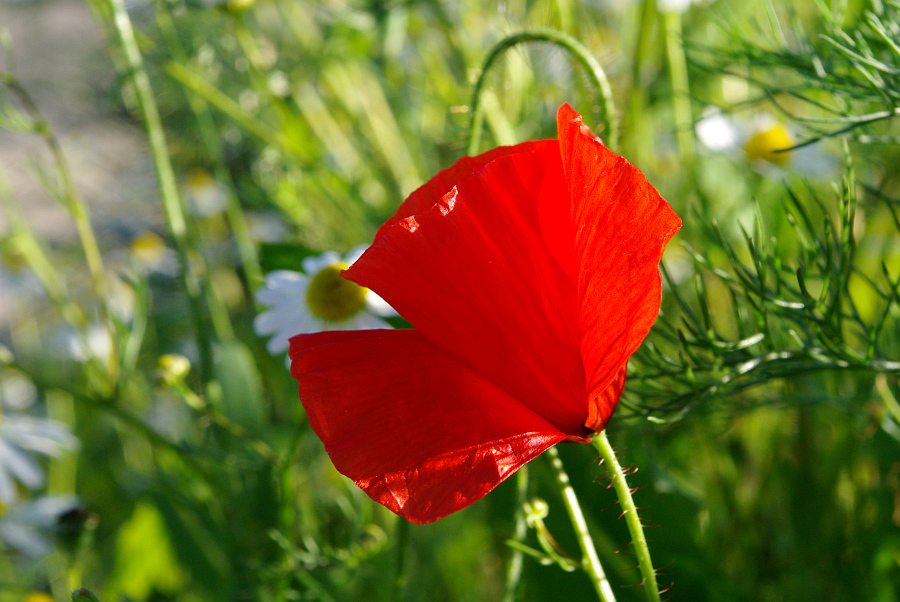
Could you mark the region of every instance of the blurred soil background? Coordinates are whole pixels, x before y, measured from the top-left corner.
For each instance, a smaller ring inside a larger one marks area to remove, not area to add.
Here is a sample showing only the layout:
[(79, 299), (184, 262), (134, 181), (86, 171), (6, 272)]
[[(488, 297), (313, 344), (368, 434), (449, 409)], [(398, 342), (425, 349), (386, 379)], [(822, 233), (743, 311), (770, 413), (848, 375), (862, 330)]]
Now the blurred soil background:
[[(0, 31), (8, 34), (13, 55), (3, 57), (3, 67), (13, 71), (36, 103), (59, 140), (75, 180), (75, 185), (91, 209), (93, 224), (104, 252), (127, 245), (135, 233), (162, 223), (151, 161), (147, 155), (145, 138), (139, 125), (124, 112), (118, 98), (113, 65), (95, 21), (86, 3), (80, 0), (4, 1), (0, 2)], [(50, 159), (47, 149), (37, 136), (0, 130), (0, 194), (9, 195), (23, 210), (27, 220), (39, 238), (53, 246), (75, 242), (75, 229), (71, 218), (41, 183), (39, 165)], [(30, 300), (22, 298), (23, 286), (9, 284), (22, 276), (18, 267), (5, 262), (0, 265), (0, 332), (5, 331), (19, 304)], [(0, 234), (9, 228), (7, 216), (0, 210)]]

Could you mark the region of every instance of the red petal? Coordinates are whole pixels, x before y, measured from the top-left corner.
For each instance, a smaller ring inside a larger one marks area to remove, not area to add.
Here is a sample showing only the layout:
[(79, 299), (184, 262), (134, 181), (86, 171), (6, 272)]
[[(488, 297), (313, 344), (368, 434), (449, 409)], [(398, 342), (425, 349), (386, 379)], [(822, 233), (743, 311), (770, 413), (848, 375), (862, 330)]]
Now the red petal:
[(642, 342), (659, 313), (661, 286), (658, 265), (667, 242), (681, 226), (681, 220), (635, 167), (608, 149), (583, 126), (580, 115), (564, 104), (558, 112), (558, 133), (563, 163), (572, 201), (572, 218), (575, 225), (575, 260), (578, 270), (576, 279), (579, 303), (579, 328), (590, 404), (588, 428), (599, 431), (605, 426), (618, 398), (612, 399), (607, 388), (621, 377), (627, 360)]
[(414, 191), (398, 208), (394, 215), (381, 226), (375, 236), (376, 241), (390, 227), (404, 218), (424, 212), (440, 201), (440, 199), (463, 179), (482, 169), (489, 163), (495, 159), (506, 155), (528, 150), (535, 142), (526, 142), (513, 146), (502, 146), (473, 157), (462, 157), (451, 166), (441, 171), (426, 183)]
[(312, 426), (338, 470), (356, 482), (374, 500), (417, 524), (434, 521), (476, 501), (537, 455), (567, 436), (497, 387), (440, 352), (415, 330), (328, 331), (291, 338), (292, 375), (298, 379), (300, 396)]
[(485, 377), (568, 435), (584, 435), (588, 411), (585, 394), (585, 378), (578, 337), (575, 286), (545, 243), (542, 225), (539, 215), (538, 197), (556, 197), (565, 210), (568, 192), (541, 190), (544, 181), (563, 183), (558, 143), (552, 140), (533, 143), (526, 151), (500, 157), (462, 181), (433, 208), (394, 224), (344, 275), (376, 292), (446, 354)]

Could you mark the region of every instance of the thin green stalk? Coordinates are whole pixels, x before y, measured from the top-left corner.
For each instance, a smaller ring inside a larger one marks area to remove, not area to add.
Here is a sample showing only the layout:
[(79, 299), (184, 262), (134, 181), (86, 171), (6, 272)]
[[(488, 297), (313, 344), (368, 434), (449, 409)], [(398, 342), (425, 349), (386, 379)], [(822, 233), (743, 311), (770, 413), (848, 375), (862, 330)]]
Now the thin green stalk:
[(391, 595), (388, 600), (400, 602), (404, 599), (407, 581), (406, 564), (406, 553), (409, 542), (410, 526), (410, 522), (404, 518), (398, 517), (395, 524), (395, 538), (392, 559), (393, 563), (390, 586), (391, 588)]
[(72, 298), (67, 287), (41, 243), (35, 235), (18, 206), (9, 199), (5, 190), (0, 190), (0, 205), (5, 211), (12, 229), (6, 237), (8, 246), (24, 259), (66, 321), (82, 336), (85, 331), (88, 321), (83, 309)]
[(883, 373), (877, 375), (875, 379), (875, 387), (879, 394), (885, 407), (898, 425), (900, 425), (900, 405), (890, 389), (887, 380), (886, 375)]
[(470, 120), (468, 154), (473, 155), (477, 154), (480, 142), (480, 132), (484, 117), (481, 96), (488, 71), (497, 58), (507, 50), (521, 43), (534, 42), (545, 42), (554, 44), (570, 53), (587, 71), (597, 91), (603, 112), (601, 130), (607, 146), (614, 151), (618, 145), (618, 128), (615, 116), (615, 107), (611, 88), (603, 68), (586, 47), (573, 37), (557, 31), (549, 30), (533, 30), (511, 35), (498, 42), (490, 51), (483, 64), (473, 89), (470, 105)]
[(615, 597), (610, 584), (601, 565), (579, 503), (555, 446), (546, 451), (558, 483), (572, 524), (576, 532), (583, 555), (582, 567), (589, 576), (600, 599), (604, 602), (615, 602)]
[[(263, 283), (263, 276), (255, 246), (251, 238), (244, 212), (236, 193), (232, 176), (224, 166), (224, 160), (214, 122), (208, 108), (208, 104), (199, 95), (186, 90), (189, 105), (197, 121), (199, 132), (205, 148), (212, 164), (216, 180), (227, 185), (226, 204), (226, 214), (234, 236), (241, 264), (251, 289), (254, 290)], [(178, 62), (186, 63), (187, 56), (165, 2), (157, 2), (157, 23), (164, 38), (169, 51)]]
[(32, 120), (34, 132), (42, 138), (49, 149), (54, 161), (60, 188), (59, 195), (74, 219), (88, 268), (95, 287), (99, 293), (103, 285), (103, 267), (99, 247), (90, 224), (90, 215), (89, 210), (74, 186), (68, 166), (65, 160), (58, 140), (34, 100), (11, 72), (0, 72), (0, 80), (22, 103)]
[[(524, 510), (528, 486), (528, 469), (527, 465), (519, 469), (516, 474), (516, 505), (515, 524), (513, 540), (517, 542), (523, 542), (527, 533), (527, 523)], [(503, 602), (514, 602), (517, 588), (522, 574), (524, 554), (520, 549), (514, 548), (508, 564)]]
[(624, 152), (635, 165), (648, 165), (647, 149), (652, 148), (652, 144), (647, 144), (648, 138), (647, 127), (648, 121), (644, 115), (646, 92), (643, 85), (642, 72), (650, 62), (650, 56), (657, 44), (657, 39), (654, 33), (654, 22), (657, 11), (657, 0), (643, 0), (637, 10), (639, 15), (634, 24), (634, 52), (632, 60), (631, 86), (628, 92), (624, 122), (629, 128), (625, 134)]
[(672, 90), (672, 103), (676, 133), (680, 153), (685, 169), (689, 174), (693, 174), (696, 156), (693, 129), (693, 119), (690, 101), (690, 91), (687, 67), (683, 44), (683, 33), (681, 12), (675, 10), (661, 12), (665, 36), (668, 64)]
[(291, 156), (296, 156), (295, 150), (285, 142), (284, 137), (280, 135), (278, 131), (261, 121), (253, 118), (244, 112), (239, 103), (205, 80), (199, 75), (178, 62), (170, 61), (164, 65), (164, 69), (168, 75), (177, 81), (188, 90), (195, 94), (240, 125), (244, 130), (265, 143), (273, 146)]
[[(196, 336), (200, 357), (200, 375), (206, 383), (212, 376), (212, 338), (203, 309), (201, 278), (192, 264), (187, 223), (183, 203), (168, 153), (164, 132), (149, 77), (143, 65), (143, 60), (136, 40), (134, 31), (123, 0), (92, 0), (101, 6), (100, 14), (110, 13), (112, 26), (128, 67), (140, 112), (143, 118), (151, 154), (154, 164), (165, 214), (179, 260), (184, 287), (188, 298), (190, 311), (196, 330)], [(207, 298), (208, 302), (215, 302), (213, 298)]]
[(120, 342), (106, 302), (106, 282), (101, 254), (90, 220), (90, 211), (75, 187), (68, 164), (65, 159), (60, 143), (36, 103), (12, 72), (0, 72), (0, 80), (22, 103), (32, 120), (34, 133), (40, 136), (50, 151), (59, 181), (59, 190), (52, 191), (62, 202), (73, 218), (90, 276), (95, 295), (98, 300), (101, 317), (111, 344), (105, 367), (110, 386), (114, 387), (119, 375)]
[(627, 483), (624, 472), (618, 462), (617, 458), (604, 430), (595, 436), (592, 442), (601, 455), (611, 478), (631, 536), (642, 576), (642, 585), (648, 601), (659, 602), (660, 598), (658, 586), (647, 543), (639, 517), (632, 496), (632, 492)]

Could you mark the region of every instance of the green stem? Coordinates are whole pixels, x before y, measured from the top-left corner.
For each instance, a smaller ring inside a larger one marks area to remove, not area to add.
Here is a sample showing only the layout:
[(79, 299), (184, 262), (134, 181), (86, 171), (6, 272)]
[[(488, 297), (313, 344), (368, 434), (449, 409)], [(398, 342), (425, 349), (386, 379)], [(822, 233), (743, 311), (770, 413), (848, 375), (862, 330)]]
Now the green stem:
[(507, 50), (521, 43), (532, 42), (545, 42), (554, 44), (569, 52), (587, 71), (598, 93), (603, 113), (602, 131), (605, 137), (607, 146), (614, 151), (618, 145), (618, 129), (615, 117), (615, 107), (611, 88), (603, 68), (586, 47), (573, 37), (557, 31), (549, 30), (534, 30), (511, 35), (497, 43), (486, 57), (474, 86), (470, 106), (471, 119), (470, 121), (468, 155), (476, 155), (480, 142), (480, 132), (483, 119), (483, 110), (480, 99), (488, 71), (497, 58)]
[[(527, 533), (527, 523), (524, 510), (528, 486), (528, 468), (526, 464), (516, 474), (516, 507), (514, 536), (513, 540), (522, 544)], [(503, 602), (514, 602), (516, 592), (522, 573), (524, 556), (522, 550), (515, 548), (512, 552), (507, 570)]]
[(591, 536), (574, 490), (571, 486), (569, 478), (565, 471), (558, 453), (555, 447), (551, 447), (546, 453), (549, 458), (562, 494), (572, 524), (576, 532), (583, 555), (582, 567), (589, 576), (600, 599), (604, 602), (615, 602), (615, 597), (610, 584), (601, 565)]
[(643, 0), (637, 8), (638, 13), (634, 26), (634, 52), (632, 60), (631, 87), (628, 92), (624, 123), (630, 128), (625, 133), (624, 152), (635, 165), (649, 165), (646, 149), (653, 148), (645, 115), (646, 90), (643, 85), (642, 71), (650, 64), (651, 56), (658, 42), (654, 29), (654, 20), (657, 13), (656, 0)]
[(604, 430), (595, 436), (592, 443), (601, 454), (611, 478), (631, 536), (642, 576), (642, 586), (648, 600), (652, 602), (660, 602), (659, 590), (647, 543), (639, 517), (632, 496), (632, 492), (627, 483), (624, 472), (618, 462), (617, 458)]
[[(244, 212), (236, 193), (233, 178), (224, 165), (224, 160), (213, 119), (206, 102), (197, 94), (185, 89), (191, 110), (197, 122), (199, 131), (203, 144), (212, 164), (216, 181), (229, 185), (226, 197), (226, 213), (235, 239), (240, 261), (251, 290), (261, 286), (264, 280), (255, 246), (250, 235)], [(167, 3), (157, 2), (157, 23), (169, 50), (175, 59), (181, 63), (187, 63), (187, 55), (179, 37)]]
[(59, 180), (59, 189), (53, 192), (60, 199), (73, 218), (91, 279), (95, 297), (100, 301), (99, 308), (103, 323), (111, 344), (111, 352), (107, 358), (105, 366), (110, 388), (115, 387), (119, 376), (119, 367), (120, 343), (106, 302), (107, 290), (101, 253), (91, 223), (89, 209), (76, 188), (60, 144), (48, 122), (29, 93), (21, 84), (12, 72), (0, 72), (0, 81), (10, 89), (19, 99), (29, 114), (33, 122), (34, 132), (41, 137), (51, 153)]
[(683, 37), (681, 13), (674, 10), (660, 13), (664, 28), (669, 71), (672, 89), (672, 103), (677, 139), (682, 160), (686, 170), (692, 179), (695, 163), (695, 148), (693, 130), (693, 118), (691, 109), (689, 81), (683, 43)]
[(410, 522), (404, 518), (397, 517), (396, 522), (394, 547), (392, 555), (393, 557), (392, 577), (390, 585), (392, 594), (388, 600), (400, 602), (404, 599), (404, 594), (406, 590), (407, 575), (406, 570), (406, 554), (409, 542), (410, 526)]
[[(202, 304), (200, 278), (191, 262), (189, 238), (183, 203), (168, 153), (164, 132), (149, 77), (145, 69), (134, 31), (123, 0), (92, 0), (109, 10), (114, 31), (128, 67), (139, 109), (144, 121), (151, 155), (154, 163), (164, 210), (180, 264), (183, 281), (195, 327), (200, 357), (200, 374), (205, 383), (212, 375), (212, 342)], [(105, 14), (106, 10), (101, 10), (99, 14)]]

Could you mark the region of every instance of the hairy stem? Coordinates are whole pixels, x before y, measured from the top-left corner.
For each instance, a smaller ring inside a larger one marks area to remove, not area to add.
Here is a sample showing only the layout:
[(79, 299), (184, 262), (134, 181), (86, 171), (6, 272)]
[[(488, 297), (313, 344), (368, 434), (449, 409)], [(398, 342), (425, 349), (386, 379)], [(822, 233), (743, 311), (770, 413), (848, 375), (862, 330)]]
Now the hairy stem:
[(642, 586), (648, 600), (652, 602), (660, 602), (659, 590), (647, 543), (639, 517), (632, 496), (632, 492), (626, 481), (625, 474), (620, 465), (604, 430), (594, 437), (593, 442), (594, 447), (599, 451), (608, 470), (632, 539), (642, 577)]

